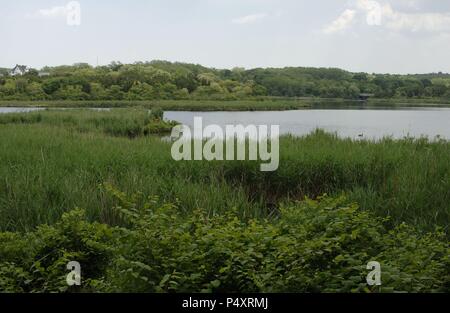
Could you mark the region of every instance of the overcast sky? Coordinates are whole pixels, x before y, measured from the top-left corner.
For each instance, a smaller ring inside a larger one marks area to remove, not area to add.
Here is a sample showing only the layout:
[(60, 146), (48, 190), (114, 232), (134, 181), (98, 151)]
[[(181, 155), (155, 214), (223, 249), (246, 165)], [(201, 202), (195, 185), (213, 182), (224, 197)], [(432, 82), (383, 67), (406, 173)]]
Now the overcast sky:
[(67, 25), (67, 18), (73, 22), (76, 6), (68, 7), (69, 0), (0, 0), (0, 67), (12, 67), (17, 63), (39, 68), (45, 65), (57, 65), (84, 62), (103, 65), (115, 60), (125, 63), (158, 59), (196, 63), (217, 68), (243, 67), (247, 68), (296, 66), (337, 67), (352, 71), (360, 71), (382, 73), (401, 73), (450, 72), (450, 0), (444, 0), (205, 0), (80, 0), (81, 22), (79, 26)]

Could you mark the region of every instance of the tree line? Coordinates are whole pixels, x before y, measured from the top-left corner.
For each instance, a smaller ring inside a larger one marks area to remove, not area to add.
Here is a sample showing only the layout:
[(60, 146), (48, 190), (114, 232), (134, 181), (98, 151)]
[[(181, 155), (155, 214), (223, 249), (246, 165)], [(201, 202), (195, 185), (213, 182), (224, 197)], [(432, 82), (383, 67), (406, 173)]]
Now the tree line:
[(260, 68), (248, 70), (242, 68), (226, 69), (215, 69), (193, 64), (153, 61), (128, 64), (113, 62), (106, 66), (93, 67), (85, 63), (80, 63), (69, 66), (45, 67), (40, 71), (33, 69), (22, 75), (12, 76), (7, 69), (0, 69), (0, 100), (142, 100), (165, 99), (203, 99), (226, 100), (251, 99), (261, 97), (311, 97), (357, 99), (362, 92), (372, 94), (377, 98), (443, 98), (450, 99), (450, 74), (401, 75), (354, 73), (334, 68), (310, 68), (298, 67), (276, 68)]

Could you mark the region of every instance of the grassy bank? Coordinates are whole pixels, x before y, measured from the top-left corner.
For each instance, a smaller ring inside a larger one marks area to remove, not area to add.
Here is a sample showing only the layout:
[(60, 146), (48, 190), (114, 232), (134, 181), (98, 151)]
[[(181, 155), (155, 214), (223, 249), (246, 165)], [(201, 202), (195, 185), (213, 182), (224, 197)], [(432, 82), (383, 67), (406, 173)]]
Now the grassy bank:
[(363, 102), (354, 100), (336, 99), (306, 98), (262, 98), (251, 100), (232, 100), (228, 101), (220, 100), (161, 100), (139, 101), (68, 101), (0, 101), (0, 107), (33, 107), (56, 108), (149, 108), (159, 107), (165, 110), (180, 111), (258, 111), (281, 110), (291, 110), (315, 107), (323, 107), (327, 108), (338, 107), (413, 107), (450, 107), (450, 101), (443, 99), (442, 100), (436, 99), (371, 99), (367, 102)]
[[(13, 292), (270, 292), (446, 292), (450, 291), (448, 229), (450, 214), (450, 143), (446, 141), (430, 142), (424, 139), (384, 140), (378, 142), (343, 140), (319, 130), (303, 138), (283, 137), (280, 144), (280, 167), (277, 172), (260, 173), (260, 162), (174, 162), (170, 154), (171, 144), (142, 131), (149, 122), (147, 110), (116, 109), (107, 112), (79, 109), (0, 115), (0, 291)], [(66, 283), (66, 263), (75, 259), (82, 264), (83, 287), (68, 287)], [(376, 260), (382, 264), (383, 286), (368, 287), (365, 280), (367, 262)]]
[(147, 111), (118, 109), (110, 112), (101, 112), (78, 110), (37, 112), (33, 113), (0, 115), (0, 157), (0, 230), (29, 230), (42, 223), (54, 223), (65, 211), (78, 207), (85, 208), (90, 219), (113, 224), (110, 212), (111, 204), (98, 185), (107, 182), (128, 193), (139, 191), (146, 195), (158, 195), (168, 202), (180, 201), (182, 211), (189, 212), (200, 207), (211, 213), (225, 212), (236, 207), (242, 217), (276, 216), (280, 202), (302, 199), (306, 196), (315, 197), (325, 193), (332, 195), (347, 194), (350, 200), (359, 202), (361, 207), (380, 216), (391, 215), (393, 225), (406, 221), (423, 229), (430, 230), (439, 225), (447, 229), (450, 212), (450, 145), (447, 141), (429, 142), (425, 139), (396, 141), (388, 139), (377, 142), (343, 140), (319, 131), (304, 138), (283, 137), (281, 141), (280, 154), (280, 168), (275, 172), (263, 173), (259, 171), (260, 162), (174, 162), (170, 154), (170, 144), (143, 133)]
[(450, 107), (450, 100), (445, 98), (440, 99), (438, 98), (422, 98), (424, 99), (416, 98), (402, 98), (380, 99), (372, 98), (367, 101), (367, 105), (376, 106), (385, 106), (414, 107)]
[(284, 100), (270, 99), (262, 99), (260, 100), (241, 100), (237, 101), (209, 100), (161, 100), (139, 101), (47, 101), (0, 101), (0, 107), (35, 107), (58, 108), (128, 108), (133, 107), (150, 109), (154, 107), (159, 107), (164, 110), (185, 111), (256, 111), (300, 109), (301, 108), (310, 107), (314, 100), (310, 99), (288, 99)]

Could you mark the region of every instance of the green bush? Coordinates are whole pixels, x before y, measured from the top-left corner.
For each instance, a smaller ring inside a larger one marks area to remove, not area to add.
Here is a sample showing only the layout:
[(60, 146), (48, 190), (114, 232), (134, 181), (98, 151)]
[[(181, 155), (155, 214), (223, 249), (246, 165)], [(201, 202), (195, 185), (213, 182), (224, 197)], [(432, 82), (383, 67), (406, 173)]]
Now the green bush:
[[(163, 203), (157, 198), (144, 199), (141, 194), (129, 196), (106, 184), (106, 190), (114, 200), (114, 211), (118, 227), (88, 222), (80, 209), (65, 214), (55, 226), (41, 226), (36, 231), (24, 234), (12, 233), (0, 233), (0, 290), (7, 292), (65, 292), (81, 291), (114, 292), (392, 292), (450, 292), (450, 249), (444, 233), (438, 230), (428, 234), (420, 234), (413, 228), (403, 224), (393, 229), (387, 229), (385, 220), (359, 209), (357, 205), (349, 203), (343, 197), (335, 199), (324, 196), (319, 199), (286, 204), (281, 207), (278, 215), (272, 219), (241, 219), (235, 210), (212, 216), (199, 209), (189, 213), (182, 213), (177, 204)], [(65, 283), (66, 265), (70, 261), (79, 261), (82, 267), (82, 287), (68, 287)], [(382, 268), (382, 287), (368, 287), (366, 283), (366, 264), (370, 261), (379, 261)]]
[(152, 121), (143, 128), (143, 134), (145, 135), (158, 134), (171, 133), (172, 129), (177, 125), (180, 123), (173, 121), (155, 120), (153, 121)]
[(86, 278), (84, 290), (91, 290), (91, 280), (102, 277), (112, 257), (114, 245), (113, 229), (104, 224), (92, 223), (87, 222), (83, 210), (77, 209), (62, 215), (61, 221), (52, 226), (42, 225), (34, 232), (22, 234), (6, 233), (0, 233), (0, 291), (13, 292), (67, 292), (69, 288), (66, 282), (66, 266), (68, 262), (75, 260), (83, 264), (83, 271)]
[(164, 115), (164, 111), (159, 107), (154, 107), (156, 108), (152, 108), (150, 114), (150, 118), (153, 120), (159, 120), (159, 121), (163, 120)]

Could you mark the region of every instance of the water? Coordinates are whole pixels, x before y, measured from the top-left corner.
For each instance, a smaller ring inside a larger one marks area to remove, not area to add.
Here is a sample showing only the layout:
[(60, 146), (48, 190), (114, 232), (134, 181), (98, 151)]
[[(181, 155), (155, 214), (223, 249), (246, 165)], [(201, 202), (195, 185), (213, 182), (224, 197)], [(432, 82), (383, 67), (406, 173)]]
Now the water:
[[(38, 111), (46, 110), (47, 108), (27, 107), (0, 107), (0, 114), (13, 113), (24, 113)], [(112, 109), (110, 108), (86, 108), (88, 109), (96, 111), (109, 111)], [(52, 110), (75, 110), (79, 108), (77, 108), (52, 108)]]
[[(425, 136), (431, 139), (438, 137), (450, 140), (450, 108), (419, 108), (415, 107), (395, 108), (363, 108), (341, 107), (337, 109), (325, 109), (321, 108), (286, 111), (242, 112), (203, 112), (169, 111), (165, 112), (165, 119), (175, 120), (192, 127), (194, 117), (202, 117), (204, 126), (210, 124), (216, 124), (221, 126), (242, 124), (243, 125), (280, 125), (280, 134), (290, 134), (300, 136), (308, 134), (318, 128), (331, 132), (335, 132), (341, 137), (347, 137), (357, 139), (379, 139), (387, 136), (395, 138), (413, 137), (417, 138)], [(43, 110), (43, 108), (22, 108), (18, 107), (0, 108), (0, 113), (28, 112)]]
[(437, 136), (450, 140), (450, 108), (406, 108), (404, 109), (379, 109), (375, 110), (339, 109), (310, 109), (290, 111), (240, 112), (165, 112), (165, 118), (178, 121), (193, 128), (193, 117), (202, 117), (204, 126), (210, 124), (216, 124), (221, 126), (241, 124), (245, 126), (250, 124), (259, 125), (280, 125), (280, 133), (300, 136), (308, 134), (318, 128), (337, 133), (340, 137), (345, 137), (357, 139), (380, 139), (384, 137), (390, 137), (398, 139), (409, 136), (417, 138), (425, 136), (433, 140)]
[(0, 107), (0, 114), (5, 113), (15, 113), (30, 112), (42, 110), (45, 110), (45, 108), (41, 108), (29, 107), (25, 108), (19, 107)]

